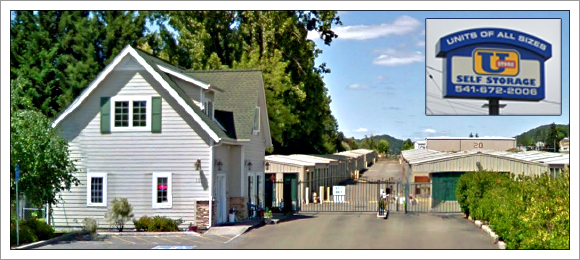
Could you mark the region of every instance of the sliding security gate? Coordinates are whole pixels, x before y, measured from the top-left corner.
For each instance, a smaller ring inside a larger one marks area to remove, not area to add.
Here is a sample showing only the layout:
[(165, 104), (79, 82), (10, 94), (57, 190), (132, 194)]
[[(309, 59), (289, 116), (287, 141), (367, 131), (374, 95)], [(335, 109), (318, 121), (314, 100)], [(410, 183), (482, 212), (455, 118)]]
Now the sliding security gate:
[[(403, 210), (402, 206), (398, 208), (395, 197), (403, 195), (401, 183), (385, 181), (370, 181), (362, 182), (348, 181), (337, 185), (331, 186), (319, 186), (314, 190), (309, 187), (307, 182), (302, 182), (298, 184), (301, 201), (299, 209), (302, 212), (378, 212), (382, 204), (385, 209), (392, 211)], [(381, 192), (390, 193), (385, 201), (381, 197)], [(401, 194), (399, 195), (399, 189)]]
[[(391, 212), (452, 213), (461, 212), (461, 208), (455, 198), (456, 183), (459, 177), (445, 173), (434, 177), (431, 182), (419, 182), (409, 183), (394, 181), (375, 180), (365, 181), (354, 181), (350, 180), (336, 185), (326, 185), (320, 180), (310, 180), (306, 182), (298, 182), (294, 176), (285, 177), (283, 182), (273, 182), (266, 186), (267, 207), (271, 205), (270, 209), (286, 212), (378, 212), (381, 204)], [(389, 193), (388, 199), (383, 203), (381, 197), (381, 192)], [(312, 189), (313, 186), (318, 188)]]

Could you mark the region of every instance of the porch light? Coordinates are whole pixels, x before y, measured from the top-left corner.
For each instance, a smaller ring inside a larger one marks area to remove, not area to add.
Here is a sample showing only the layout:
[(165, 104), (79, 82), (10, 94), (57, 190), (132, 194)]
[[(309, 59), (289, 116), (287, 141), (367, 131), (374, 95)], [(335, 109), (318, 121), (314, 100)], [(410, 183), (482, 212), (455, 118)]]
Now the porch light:
[(221, 171), (221, 166), (224, 164), (220, 161), (222, 160), (218, 160), (216, 164), (218, 167), (218, 171)]
[(268, 163), (266, 160), (265, 165), (266, 170), (269, 170), (269, 165), (270, 167), (269, 161)]
[(195, 169), (197, 170), (201, 170), (201, 159), (197, 159), (197, 160), (194, 165), (195, 165)]
[(248, 170), (252, 170), (251, 169), (252, 164), (251, 161), (248, 161), (247, 166), (248, 166)]

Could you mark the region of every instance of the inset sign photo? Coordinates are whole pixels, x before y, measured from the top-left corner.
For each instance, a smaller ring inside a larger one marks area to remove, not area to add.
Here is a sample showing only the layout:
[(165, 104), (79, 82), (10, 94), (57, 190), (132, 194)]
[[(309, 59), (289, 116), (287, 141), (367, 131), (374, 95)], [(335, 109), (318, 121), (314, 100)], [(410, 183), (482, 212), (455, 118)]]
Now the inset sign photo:
[(561, 19), (426, 19), (426, 115), (561, 115)]

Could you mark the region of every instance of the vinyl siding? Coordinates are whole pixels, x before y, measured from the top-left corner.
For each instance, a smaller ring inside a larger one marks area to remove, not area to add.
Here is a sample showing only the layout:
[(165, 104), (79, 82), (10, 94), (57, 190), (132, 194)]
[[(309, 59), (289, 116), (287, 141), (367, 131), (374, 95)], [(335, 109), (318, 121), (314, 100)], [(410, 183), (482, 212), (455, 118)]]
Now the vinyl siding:
[[(176, 219), (181, 218), (185, 221), (180, 227), (185, 228), (191, 222), (195, 222), (195, 200), (206, 200), (209, 196), (209, 184), (211, 183), (209, 145), (209, 137), (183, 109), (146, 71), (114, 70), (89, 97), (58, 126), (63, 129), (63, 137), (69, 142), (71, 157), (78, 159), (77, 166), (79, 171), (76, 175), (82, 184), (62, 194), (63, 203), (59, 203), (54, 209), (54, 221), (57, 229), (82, 225), (83, 218), (88, 217), (96, 218), (100, 227), (110, 227), (104, 218), (107, 208), (103, 207), (88, 207), (86, 195), (87, 188), (86, 171), (108, 173), (107, 206), (110, 208), (113, 198), (127, 198), (133, 207), (134, 217), (161, 215)], [(100, 134), (100, 97), (120, 95), (162, 96), (162, 133), (140, 132), (116, 132), (105, 134)], [(152, 172), (172, 172), (172, 209), (152, 209)], [(197, 159), (201, 159), (202, 171), (196, 171), (194, 165)], [(134, 228), (131, 221), (126, 224), (126, 228)]]
[[(250, 142), (243, 146), (244, 151), (245, 161), (251, 161), (252, 165), (250, 173), (254, 176), (260, 176), (260, 184), (259, 199), (263, 207), (264, 199), (264, 174), (265, 152), (266, 147), (265, 142), (265, 137), (264, 132), (266, 128), (264, 126), (268, 121), (263, 119), (268, 116), (263, 112), (265, 111), (264, 107), (266, 106), (261, 97), (256, 99), (259, 107), (260, 105), (260, 131), (256, 135), (252, 134), (250, 138)], [(249, 167), (245, 166), (243, 176), (244, 183), (244, 187), (243, 194), (247, 194), (247, 180), (248, 168)], [(251, 189), (253, 189), (252, 194), (255, 194), (255, 186)], [(256, 177), (254, 177), (254, 186), (256, 183)], [(252, 129), (248, 129), (248, 131), (252, 131)]]
[(196, 105), (201, 108), (201, 98), (200, 94), (203, 89), (200, 87), (195, 86), (190, 83), (180, 79), (172, 75), (168, 74), (169, 78), (171, 79), (185, 92), (187, 96), (189, 96)]

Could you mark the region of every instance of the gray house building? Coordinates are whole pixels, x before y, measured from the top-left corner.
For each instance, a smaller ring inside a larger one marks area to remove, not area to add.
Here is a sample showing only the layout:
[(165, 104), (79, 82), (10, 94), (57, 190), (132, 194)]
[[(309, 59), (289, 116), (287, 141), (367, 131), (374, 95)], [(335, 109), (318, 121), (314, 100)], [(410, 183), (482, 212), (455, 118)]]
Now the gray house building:
[[(62, 129), (62, 135), (69, 144), (71, 157), (78, 160), (76, 176), (82, 184), (61, 195), (64, 200), (52, 209), (56, 229), (68, 229), (80, 227), (85, 216), (96, 219), (100, 228), (109, 226), (104, 217), (114, 198), (127, 198), (134, 208), (135, 217), (160, 215), (183, 220), (182, 229), (193, 223), (203, 229), (227, 221), (228, 210), (234, 207), (238, 210), (237, 218), (247, 218), (247, 203), (263, 206), (265, 148), (272, 146), (261, 70), (191, 71), (181, 69), (127, 45), (71, 105), (53, 123), (53, 127)], [(126, 228), (134, 227), (130, 221)]]

